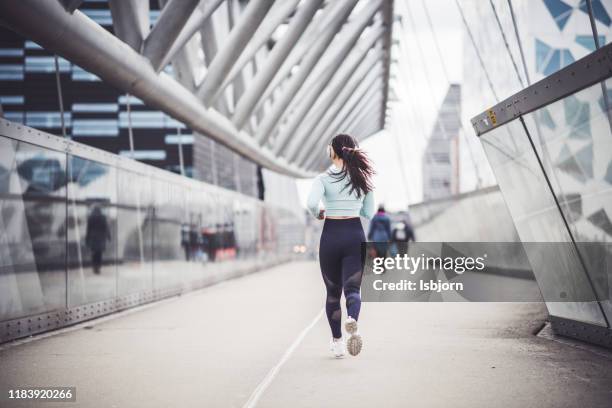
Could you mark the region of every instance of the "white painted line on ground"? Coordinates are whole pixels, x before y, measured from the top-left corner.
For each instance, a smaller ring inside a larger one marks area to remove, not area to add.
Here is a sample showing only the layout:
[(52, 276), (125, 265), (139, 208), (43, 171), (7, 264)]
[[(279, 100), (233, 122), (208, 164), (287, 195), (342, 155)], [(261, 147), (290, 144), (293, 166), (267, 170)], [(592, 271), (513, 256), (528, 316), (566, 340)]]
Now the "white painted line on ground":
[(244, 408), (255, 408), (260, 398), (269, 386), (282, 367), (291, 356), (309, 332), (321, 318), (325, 310), (323, 307), (308, 326), (302, 330), (302, 331), (291, 345), (285, 352), (278, 362), (267, 374), (253, 392), (243, 407)]

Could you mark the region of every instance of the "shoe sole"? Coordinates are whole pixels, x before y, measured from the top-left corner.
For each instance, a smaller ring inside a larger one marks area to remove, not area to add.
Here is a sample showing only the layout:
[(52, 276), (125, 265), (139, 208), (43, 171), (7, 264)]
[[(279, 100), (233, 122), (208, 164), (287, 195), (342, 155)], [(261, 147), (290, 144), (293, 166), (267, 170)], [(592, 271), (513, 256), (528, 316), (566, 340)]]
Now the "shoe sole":
[(358, 324), (356, 320), (353, 319), (349, 321), (346, 321), (345, 326), (346, 331), (350, 334), (350, 336), (347, 341), (346, 346), (347, 350), (350, 355), (355, 356), (359, 354), (362, 348), (363, 344), (362, 337), (358, 334), (356, 334), (358, 330)]
[(355, 356), (359, 354), (362, 348), (363, 344), (362, 337), (358, 334), (352, 334), (347, 341), (346, 347), (350, 355)]

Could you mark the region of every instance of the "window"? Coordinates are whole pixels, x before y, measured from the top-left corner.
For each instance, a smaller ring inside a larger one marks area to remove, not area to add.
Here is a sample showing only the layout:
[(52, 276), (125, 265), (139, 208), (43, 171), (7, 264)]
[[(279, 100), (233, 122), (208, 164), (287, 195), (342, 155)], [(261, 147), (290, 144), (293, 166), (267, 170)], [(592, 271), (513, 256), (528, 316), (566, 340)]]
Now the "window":
[(99, 77), (94, 74), (91, 73), (76, 65), (74, 65), (72, 70), (71, 79), (74, 81), (101, 81)]
[(73, 122), (73, 130), (72, 132), (74, 136), (88, 136), (111, 137), (118, 136), (119, 132), (117, 120), (115, 119), (75, 119)]
[[(55, 58), (50, 56), (27, 56), (25, 59), (25, 71), (35, 73), (55, 73)], [(59, 72), (70, 72), (70, 63), (66, 60), (62, 58), (59, 58), (58, 61)]]
[(91, 112), (110, 113), (118, 111), (118, 104), (108, 103), (77, 103), (72, 105), (72, 112)]
[[(36, 128), (61, 128), (61, 119), (60, 112), (26, 112), (26, 125)], [(64, 112), (64, 121), (66, 126), (69, 127), (71, 119), (71, 112)]]
[(134, 150), (133, 155), (131, 151), (127, 150), (123, 150), (118, 153), (122, 156), (135, 159), (136, 160), (166, 160), (166, 152), (163, 150)]
[(24, 97), (20, 95), (2, 95), (4, 96), (0, 96), (0, 104), (5, 106), (12, 105), (22, 105), (24, 102)]
[(184, 145), (193, 144), (194, 139), (193, 135), (186, 134), (184, 135), (171, 134), (165, 136), (165, 144), (171, 145), (178, 144), (180, 139), (181, 143)]
[(23, 80), (24, 76), (23, 71), (23, 66), (19, 64), (0, 64), (0, 80), (11, 81), (18, 81)]

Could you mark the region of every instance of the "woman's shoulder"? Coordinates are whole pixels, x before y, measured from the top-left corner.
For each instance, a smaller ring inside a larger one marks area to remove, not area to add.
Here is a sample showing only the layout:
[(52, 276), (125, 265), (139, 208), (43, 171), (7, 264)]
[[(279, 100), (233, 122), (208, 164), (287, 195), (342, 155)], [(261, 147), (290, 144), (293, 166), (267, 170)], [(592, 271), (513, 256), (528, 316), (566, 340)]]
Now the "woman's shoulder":
[(329, 169), (319, 174), (314, 178), (321, 180), (322, 182), (329, 181), (332, 176), (330, 171)]

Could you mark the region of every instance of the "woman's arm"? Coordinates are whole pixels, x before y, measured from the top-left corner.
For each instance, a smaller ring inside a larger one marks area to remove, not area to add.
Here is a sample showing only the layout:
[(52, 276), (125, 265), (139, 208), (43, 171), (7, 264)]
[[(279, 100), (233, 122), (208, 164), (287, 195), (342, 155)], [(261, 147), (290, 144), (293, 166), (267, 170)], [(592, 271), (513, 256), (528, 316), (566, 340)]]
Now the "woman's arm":
[(360, 216), (365, 217), (363, 218), (371, 219), (374, 215), (374, 196), (372, 190), (365, 195), (360, 212)]
[(307, 199), (307, 208), (312, 215), (317, 218), (320, 218), (320, 212), (321, 208), (320, 206), (320, 202), (324, 194), (325, 189), (320, 177), (316, 177), (313, 182), (309, 195)]

